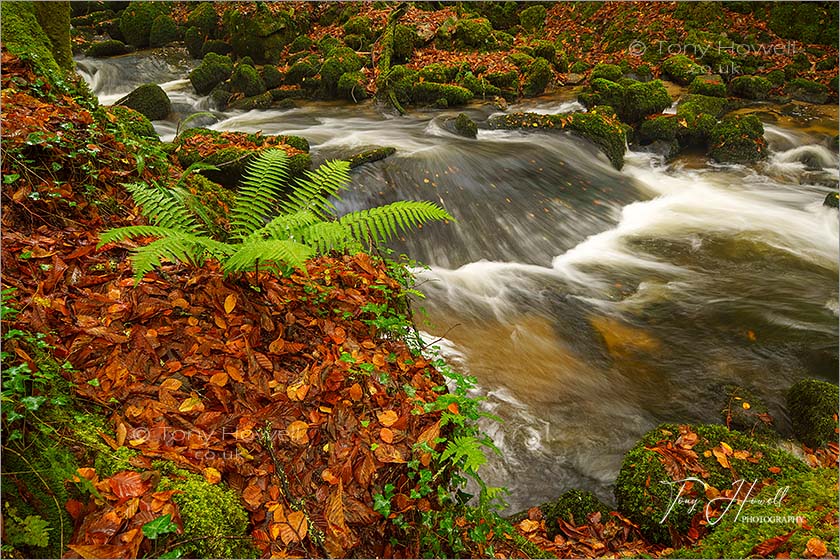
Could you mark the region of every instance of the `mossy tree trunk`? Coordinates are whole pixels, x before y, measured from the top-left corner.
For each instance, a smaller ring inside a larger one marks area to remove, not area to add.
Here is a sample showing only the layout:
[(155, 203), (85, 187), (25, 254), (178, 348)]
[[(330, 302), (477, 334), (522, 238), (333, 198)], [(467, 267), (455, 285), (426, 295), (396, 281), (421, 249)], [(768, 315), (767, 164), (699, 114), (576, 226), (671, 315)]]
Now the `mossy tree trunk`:
[(51, 50), (55, 60), (59, 67), (65, 70), (73, 70), (74, 66), (70, 37), (70, 22), (71, 12), (70, 1), (34, 1), (34, 9), (37, 20), (47, 36), (52, 46)]

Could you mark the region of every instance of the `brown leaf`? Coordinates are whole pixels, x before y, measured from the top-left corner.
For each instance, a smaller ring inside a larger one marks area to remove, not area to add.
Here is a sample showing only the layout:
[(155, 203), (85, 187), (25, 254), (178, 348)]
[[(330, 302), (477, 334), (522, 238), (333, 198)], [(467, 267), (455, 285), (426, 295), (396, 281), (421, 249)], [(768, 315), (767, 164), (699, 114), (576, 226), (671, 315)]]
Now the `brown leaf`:
[(248, 485), (242, 493), (242, 497), (245, 502), (250, 506), (255, 509), (261, 506), (263, 500), (262, 495), (262, 491), (259, 487), (252, 485)]
[(226, 314), (230, 314), (235, 308), (237, 302), (237, 298), (235, 294), (229, 294), (226, 298), (224, 302), (224, 309)]
[(381, 444), (374, 451), (375, 456), (381, 463), (404, 463), (406, 462), (401, 453), (395, 446), (388, 444)]
[(792, 531), (786, 534), (778, 536), (767, 540), (755, 546), (752, 551), (752, 554), (764, 557), (768, 556), (774, 552), (790, 539), (795, 531)]
[(221, 387), (225, 386), (228, 381), (228, 374), (225, 372), (218, 372), (210, 377), (209, 382), (214, 385)]
[(291, 423), (286, 429), (286, 433), (293, 443), (303, 446), (310, 442), (307, 432), (309, 427), (307, 423), (298, 420)]
[(807, 557), (814, 558), (822, 558), (827, 556), (827, 548), (825, 544), (818, 538), (814, 537), (809, 539), (806, 545)]
[(151, 487), (151, 480), (144, 481), (140, 473), (129, 471), (121, 471), (107, 480), (113, 493), (120, 499), (124, 499), (141, 496)]
[(114, 559), (131, 558), (131, 546), (99, 544), (92, 545), (76, 544), (67, 546), (82, 558), (87, 559)]
[(384, 442), (389, 443), (393, 443), (394, 435), (393, 431), (388, 428), (382, 428), (380, 431), (380, 437)]
[(283, 523), (280, 528), (280, 537), (284, 544), (288, 545), (294, 542), (300, 542), (306, 537), (308, 529), (308, 523), (304, 513), (300, 511), (291, 511), (286, 517), (286, 523)]
[(396, 423), (399, 417), (395, 411), (391, 410), (386, 410), (377, 413), (377, 417), (380, 423), (385, 427), (389, 427)]
[(353, 401), (358, 402), (362, 397), (362, 388), (358, 383), (354, 383), (349, 389), (348, 392), (350, 397)]

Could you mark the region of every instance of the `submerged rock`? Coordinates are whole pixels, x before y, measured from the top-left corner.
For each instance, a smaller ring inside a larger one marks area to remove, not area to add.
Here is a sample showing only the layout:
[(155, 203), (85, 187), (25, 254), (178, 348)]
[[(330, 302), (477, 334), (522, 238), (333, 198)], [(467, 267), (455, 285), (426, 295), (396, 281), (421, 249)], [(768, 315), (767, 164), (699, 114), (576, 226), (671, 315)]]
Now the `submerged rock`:
[(464, 113), (459, 113), (457, 117), (449, 117), (443, 121), (443, 127), (447, 130), (455, 134), (468, 138), (477, 138), (477, 124)]
[(832, 192), (827, 195), (823, 201), (823, 205), (829, 207), (834, 208), (838, 208), (840, 205), (840, 194), (837, 192)]
[(370, 163), (384, 159), (392, 155), (396, 152), (396, 148), (392, 147), (379, 147), (358, 153), (346, 159), (348, 160), (351, 169), (358, 167), (364, 164)]
[(161, 120), (166, 118), (171, 111), (171, 102), (165, 91), (159, 85), (152, 83), (141, 85), (126, 96), (116, 102), (115, 105), (121, 105), (135, 110), (142, 114), (150, 120)]
[(820, 447), (831, 441), (837, 441), (837, 428), (838, 400), (840, 396), (837, 385), (816, 379), (804, 379), (793, 385), (788, 391), (786, 401), (794, 433), (799, 440), (811, 447)]
[(815, 104), (823, 104), (827, 102), (828, 98), (828, 88), (822, 84), (801, 78), (795, 78), (785, 85), (785, 92), (793, 98), (797, 100)]

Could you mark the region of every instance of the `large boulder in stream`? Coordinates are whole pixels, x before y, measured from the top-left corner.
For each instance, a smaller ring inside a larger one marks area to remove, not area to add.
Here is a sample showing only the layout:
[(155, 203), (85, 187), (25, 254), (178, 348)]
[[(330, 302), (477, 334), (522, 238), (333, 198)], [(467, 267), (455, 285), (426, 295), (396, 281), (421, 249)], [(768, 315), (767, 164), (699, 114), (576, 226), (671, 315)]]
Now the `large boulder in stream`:
[[(703, 518), (708, 501), (733, 488), (733, 482), (746, 481), (746, 490), (753, 481), (770, 482), (783, 480), (787, 477), (811, 470), (804, 462), (782, 450), (762, 443), (740, 432), (732, 431), (721, 425), (685, 425), (663, 424), (648, 432), (625, 456), (614, 488), (618, 510), (639, 526), (640, 530), (651, 542), (677, 546), (680, 541), (671, 539), (673, 535), (686, 534), (695, 516)], [(702, 481), (683, 486), (683, 482), (687, 477)]]
[(147, 84), (143, 84), (115, 103), (135, 110), (151, 120), (161, 120), (166, 118), (171, 111), (171, 102), (165, 91), (159, 85), (152, 83)]
[(476, 123), (464, 113), (460, 113), (455, 117), (450, 117), (443, 120), (443, 128), (453, 133), (466, 138), (476, 138), (478, 129)]
[(190, 72), (189, 77), (191, 83), (197, 94), (202, 95), (207, 95), (218, 85), (229, 78), (233, 70), (233, 63), (230, 57), (216, 54), (217, 53), (209, 53), (204, 56), (201, 64)]
[(628, 123), (636, 123), (648, 116), (660, 113), (671, 105), (672, 99), (661, 81), (640, 82), (626, 78), (616, 82), (601, 78), (596, 78), (579, 94), (578, 99), (584, 106), (589, 107), (601, 105), (607, 105), (613, 107), (620, 119)]
[(838, 400), (840, 396), (837, 385), (816, 379), (805, 379), (798, 382), (791, 387), (786, 396), (787, 407), (794, 433), (800, 441), (811, 447), (820, 447), (831, 441), (837, 441), (837, 428)]
[(229, 188), (235, 188), (246, 166), (256, 154), (265, 149), (282, 149), (290, 158), (289, 172), (292, 177), (298, 175), (310, 167), (309, 143), (306, 139), (295, 136), (253, 134), (238, 132), (221, 132), (205, 128), (190, 128), (175, 139), (175, 154), (180, 164), (185, 168), (197, 162), (217, 166), (216, 170), (204, 170), (200, 172), (210, 180)]
[(756, 115), (735, 115), (726, 117), (712, 128), (709, 135), (709, 155), (716, 161), (722, 163), (747, 163), (754, 162), (766, 157), (766, 142), (763, 137), (764, 131), (763, 124)]
[(149, 46), (150, 34), (156, 18), (161, 15), (166, 15), (170, 9), (170, 5), (165, 2), (132, 1), (129, 5), (121, 14), (119, 20), (119, 28), (127, 43), (140, 48)]
[(594, 111), (587, 113), (540, 114), (532, 113), (515, 113), (494, 116), (489, 119), (488, 124), (491, 129), (515, 129), (551, 131), (569, 130), (591, 141), (601, 148), (616, 169), (620, 169), (623, 165), (626, 142), (626, 130), (622, 124), (607, 111)]
[(120, 41), (112, 39), (109, 40), (96, 42), (91, 44), (85, 51), (86, 56), (94, 58), (100, 58), (117, 56), (129, 53), (132, 49)]

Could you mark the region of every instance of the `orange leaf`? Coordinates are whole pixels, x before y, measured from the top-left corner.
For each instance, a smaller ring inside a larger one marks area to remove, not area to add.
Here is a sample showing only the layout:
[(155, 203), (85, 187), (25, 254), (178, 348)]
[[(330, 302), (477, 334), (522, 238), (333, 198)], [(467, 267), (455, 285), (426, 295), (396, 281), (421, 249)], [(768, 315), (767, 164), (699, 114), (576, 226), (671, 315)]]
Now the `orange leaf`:
[(298, 445), (305, 445), (310, 441), (307, 432), (309, 427), (307, 423), (299, 420), (291, 423), (286, 430), (288, 436), (292, 441), (294, 443)]
[(380, 431), (380, 438), (387, 443), (393, 443), (394, 435), (393, 431), (388, 428), (382, 428)]
[(226, 314), (230, 314), (235, 308), (237, 302), (237, 298), (235, 294), (229, 294), (226, 298), (224, 302), (224, 307)]
[(778, 474), (780, 473), (782, 469), (781, 468), (777, 466), (773, 466), (768, 468), (769, 471), (774, 474)]
[(210, 377), (209, 383), (222, 387), (228, 382), (228, 374), (224, 372), (218, 372)]
[(377, 417), (380, 423), (385, 427), (389, 427), (396, 423), (399, 417), (395, 411), (391, 410), (387, 410), (377, 413)]
[(374, 454), (379, 461), (383, 463), (402, 463), (406, 462), (401, 453), (395, 446), (388, 444), (379, 445), (374, 451)]
[(121, 471), (107, 480), (112, 491), (118, 498), (122, 499), (142, 496), (151, 486), (151, 480), (143, 481), (140, 473), (129, 471)]
[(456, 402), (452, 402), (447, 406), (447, 410), (456, 415), (459, 414), (459, 408), (457, 403)]
[(225, 370), (230, 378), (237, 382), (243, 383), (244, 379), (240, 370), (236, 367), (232, 365), (225, 366)]
[(730, 468), (730, 464), (726, 455), (723, 451), (716, 447), (712, 451), (718, 462), (722, 467), (726, 468)]
[(179, 412), (186, 413), (196, 411), (200, 412), (204, 410), (204, 406), (200, 398), (195, 397), (191, 397), (184, 400), (178, 408)]
[(806, 545), (806, 549), (809, 557), (816, 558), (824, 558), (827, 554), (827, 546), (818, 538), (814, 537), (809, 539)]
[(308, 523), (303, 512), (299, 511), (293, 511), (286, 516), (286, 523), (282, 524), (280, 530), (280, 537), (283, 543), (287, 545), (294, 542), (300, 542), (306, 537), (308, 530)]
[(208, 467), (203, 469), (202, 473), (206, 481), (210, 484), (218, 484), (221, 480), (221, 473), (216, 469), (212, 467)]
[(362, 388), (358, 383), (354, 383), (349, 389), (349, 395), (352, 400), (357, 402), (361, 399), (362, 395)]

